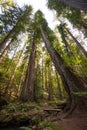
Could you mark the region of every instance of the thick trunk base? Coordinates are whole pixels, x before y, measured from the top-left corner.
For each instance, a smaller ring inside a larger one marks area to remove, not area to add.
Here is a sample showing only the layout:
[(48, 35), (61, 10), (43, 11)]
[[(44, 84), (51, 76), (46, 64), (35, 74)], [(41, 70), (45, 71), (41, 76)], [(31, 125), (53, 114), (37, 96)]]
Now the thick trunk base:
[(58, 112), (57, 119), (61, 119), (66, 118), (70, 116), (75, 114), (76, 113), (86, 114), (85, 113), (87, 114), (87, 97), (83, 97), (85, 96), (81, 97), (76, 97), (76, 99), (71, 102), (67, 102), (65, 106), (59, 114)]

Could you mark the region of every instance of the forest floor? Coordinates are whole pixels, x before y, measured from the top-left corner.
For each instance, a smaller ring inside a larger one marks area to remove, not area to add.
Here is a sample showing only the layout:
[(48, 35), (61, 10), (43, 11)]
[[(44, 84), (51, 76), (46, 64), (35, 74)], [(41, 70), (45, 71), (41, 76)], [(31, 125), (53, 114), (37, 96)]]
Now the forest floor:
[[(27, 130), (22, 126), (26, 126), (28, 129), (30, 126), (31, 130), (87, 130), (87, 111), (84, 111), (80, 112), (77, 110), (76, 110), (66, 118), (64, 119), (58, 119), (55, 121), (50, 122), (53, 118), (55, 119), (57, 115), (56, 115), (55, 111), (54, 114), (52, 111), (52, 114), (45, 111), (43, 110), (46, 109), (54, 109), (55, 107), (55, 105), (41, 104), (37, 104), (31, 103), (27, 104), (15, 103), (10, 103), (10, 104), (4, 107), (3, 108), (0, 112), (0, 130), (1, 130), (2, 127), (7, 128), (8, 125), (9, 126), (13, 128), (14, 127), (12, 126), (23, 127), (22, 130)], [(5, 129), (7, 130), (9, 129)], [(19, 130), (21, 129), (17, 129)]]
[[(77, 108), (74, 112), (67, 117), (63, 119), (60, 119), (54, 122), (55, 125), (59, 127), (57, 128), (61, 128), (58, 130), (87, 130), (87, 110), (85, 111), (78, 111)], [(49, 106), (48, 107), (49, 109)]]
[(87, 115), (75, 115), (75, 116), (67, 118), (60, 120), (56, 121), (55, 124), (59, 127), (60, 127), (61, 130), (87, 130)]

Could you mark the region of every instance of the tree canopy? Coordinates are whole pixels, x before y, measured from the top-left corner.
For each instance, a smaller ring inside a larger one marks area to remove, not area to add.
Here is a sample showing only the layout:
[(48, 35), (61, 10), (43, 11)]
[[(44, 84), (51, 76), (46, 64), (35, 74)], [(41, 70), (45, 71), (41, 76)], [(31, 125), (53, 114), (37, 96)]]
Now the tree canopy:
[[(62, 109), (61, 107), (62, 112), (59, 113), (59, 118), (64, 118), (68, 115), (77, 107), (83, 106), (83, 107), (87, 106), (87, 101), (86, 103), (87, 95), (87, 46), (85, 42), (85, 38), (87, 35), (87, 24), (86, 5), (86, 1), (84, 0), (82, 5), (82, 1), (72, 1), (56, 0), (48, 0), (47, 3), (48, 8), (56, 11), (56, 16), (60, 23), (56, 25), (55, 30), (53, 30), (50, 28), (45, 16), (41, 10), (37, 10), (34, 14), (33, 11), (33, 7), (30, 5), (25, 5), (21, 7), (12, 1), (0, 1), (0, 5), (2, 9), (0, 16), (0, 75), (0, 97), (4, 97), (4, 101), (8, 100), (8, 102), (13, 101), (18, 101), (23, 103), (28, 102), (28, 103), (33, 102), (37, 103), (40, 102), (58, 101), (62, 103), (63, 102), (65, 103)], [(83, 35), (83, 42), (79, 37), (75, 36), (74, 29), (77, 29), (78, 36)], [(72, 29), (68, 25), (68, 21), (72, 25)]]

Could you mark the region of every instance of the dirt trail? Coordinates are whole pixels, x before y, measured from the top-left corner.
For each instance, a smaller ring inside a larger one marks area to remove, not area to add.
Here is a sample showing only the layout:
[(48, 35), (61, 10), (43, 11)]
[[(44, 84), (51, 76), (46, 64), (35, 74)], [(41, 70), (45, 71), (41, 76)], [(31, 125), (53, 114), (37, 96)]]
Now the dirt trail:
[(65, 119), (60, 120), (58, 121), (54, 123), (62, 129), (60, 130), (87, 130), (87, 115), (83, 115), (85, 116), (73, 117), (72, 117)]
[[(70, 116), (64, 119), (59, 120), (55, 122), (54, 123), (62, 130), (87, 130), (87, 109), (81, 110), (83, 111), (78, 111), (78, 109), (76, 109), (73, 113), (69, 115)], [(46, 106), (45, 108), (50, 108), (50, 106)]]

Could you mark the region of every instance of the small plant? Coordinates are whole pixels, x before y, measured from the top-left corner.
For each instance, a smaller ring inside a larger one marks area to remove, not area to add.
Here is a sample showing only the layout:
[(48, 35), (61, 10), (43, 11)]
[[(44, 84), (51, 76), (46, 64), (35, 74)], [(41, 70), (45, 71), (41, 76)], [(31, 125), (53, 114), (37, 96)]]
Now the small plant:
[(54, 124), (52, 122), (44, 121), (42, 122), (40, 122), (38, 126), (40, 128), (38, 129), (49, 130), (60, 130), (60, 128), (59, 128)]
[(33, 130), (31, 128), (27, 127), (20, 127), (19, 130)]

